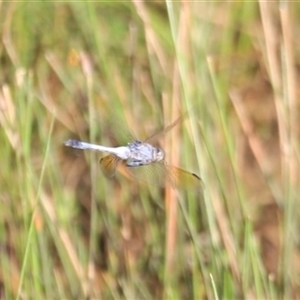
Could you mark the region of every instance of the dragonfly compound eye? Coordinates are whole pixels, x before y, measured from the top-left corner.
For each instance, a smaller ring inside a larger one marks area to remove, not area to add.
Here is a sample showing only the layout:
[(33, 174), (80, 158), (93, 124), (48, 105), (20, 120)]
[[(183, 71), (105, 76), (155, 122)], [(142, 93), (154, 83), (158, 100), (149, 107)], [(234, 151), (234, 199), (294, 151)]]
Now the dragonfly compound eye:
[(159, 147), (155, 148), (156, 150), (155, 157), (156, 155), (156, 160), (157, 162), (163, 160), (165, 156), (165, 154), (163, 150), (160, 148)]

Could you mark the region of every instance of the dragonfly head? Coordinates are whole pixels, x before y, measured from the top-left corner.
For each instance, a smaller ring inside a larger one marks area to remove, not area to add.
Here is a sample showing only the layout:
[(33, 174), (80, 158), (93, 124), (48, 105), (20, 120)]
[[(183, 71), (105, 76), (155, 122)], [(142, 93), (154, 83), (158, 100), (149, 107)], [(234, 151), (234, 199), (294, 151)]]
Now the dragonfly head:
[(154, 157), (156, 162), (158, 162), (164, 159), (165, 155), (165, 154), (164, 150), (159, 147), (155, 147), (154, 150), (155, 148)]

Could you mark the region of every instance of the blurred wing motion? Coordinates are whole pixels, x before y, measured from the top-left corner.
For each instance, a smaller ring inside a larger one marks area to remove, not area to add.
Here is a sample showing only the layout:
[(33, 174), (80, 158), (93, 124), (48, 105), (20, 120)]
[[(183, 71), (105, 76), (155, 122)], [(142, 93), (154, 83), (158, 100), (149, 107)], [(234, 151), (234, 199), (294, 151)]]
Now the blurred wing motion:
[[(123, 118), (113, 117), (114, 113), (108, 113), (109, 117), (105, 119), (107, 124), (103, 129), (105, 133), (116, 132), (116, 139), (122, 144), (127, 146), (113, 148), (74, 140), (69, 140), (65, 142), (66, 146), (84, 150), (91, 150), (109, 153), (113, 153), (103, 157), (100, 161), (100, 167), (105, 176), (110, 178), (114, 176), (120, 163), (125, 166), (127, 173), (137, 180), (161, 187), (168, 183), (174, 188), (179, 188), (183, 189), (188, 188), (202, 188), (203, 184), (201, 179), (197, 175), (176, 167), (168, 165), (163, 160), (161, 161), (135, 167), (131, 167), (127, 165), (131, 156), (128, 153), (142, 157), (147, 156), (149, 151), (144, 152), (134, 145), (142, 145), (142, 142), (138, 142), (132, 135)], [(184, 120), (188, 113), (185, 113), (161, 131), (153, 135), (144, 141), (146, 146), (148, 146), (140, 149), (152, 149), (150, 144), (154, 143), (163, 135), (172, 129), (176, 125)]]
[(168, 132), (174, 127), (178, 124), (184, 121), (185, 117), (184, 115), (181, 116), (176, 119), (176, 120), (166, 127), (158, 132), (147, 138), (144, 142), (151, 143), (156, 143), (159, 138), (164, 135)]
[(167, 165), (166, 167), (168, 171), (168, 175), (170, 178), (170, 182), (174, 187), (187, 188), (194, 188), (199, 187), (203, 188), (203, 182), (201, 178), (195, 174), (182, 169), (174, 166)]
[(185, 189), (194, 188), (203, 188), (203, 183), (201, 179), (197, 175), (176, 167), (168, 165), (164, 162), (155, 163), (138, 167), (131, 167), (127, 166), (127, 172), (132, 176), (138, 180), (157, 186), (165, 186), (167, 181), (172, 187), (177, 188)]
[[(203, 187), (203, 182), (197, 175), (176, 167), (168, 165), (163, 161), (162, 162), (154, 163), (137, 167), (132, 167), (126, 166), (126, 170), (129, 175), (140, 181), (153, 185), (164, 187), (167, 181), (170, 185), (175, 188), (186, 189), (192, 188)], [(106, 177), (110, 178), (114, 176), (118, 167), (122, 160), (116, 156), (111, 154), (106, 156), (100, 160), (100, 166), (102, 171)]]
[(117, 168), (121, 161), (121, 159), (114, 155), (111, 154), (101, 158), (100, 162), (100, 166), (102, 171), (106, 177), (110, 178), (114, 176)]

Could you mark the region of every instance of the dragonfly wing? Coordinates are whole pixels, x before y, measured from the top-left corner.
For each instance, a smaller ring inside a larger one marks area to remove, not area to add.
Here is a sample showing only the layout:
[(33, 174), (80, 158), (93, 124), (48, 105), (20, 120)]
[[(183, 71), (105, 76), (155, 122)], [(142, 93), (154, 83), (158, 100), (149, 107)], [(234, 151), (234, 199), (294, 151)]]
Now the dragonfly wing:
[(135, 167), (131, 167), (127, 166), (127, 172), (138, 180), (154, 185), (159, 186), (165, 186), (166, 182), (170, 184), (175, 188), (185, 188), (202, 187), (202, 181), (197, 175), (176, 167), (167, 165), (165, 162), (159, 162), (151, 164)]
[(114, 142), (119, 145), (125, 145), (130, 142), (132, 142), (136, 139), (129, 128), (127, 123), (125, 117), (117, 113), (111, 109), (107, 108), (102, 112), (99, 115), (97, 119), (97, 123), (100, 119), (103, 126), (103, 133), (107, 136), (113, 138)]
[(112, 155), (108, 155), (100, 159), (100, 166), (102, 171), (106, 177), (110, 178), (114, 176), (117, 168), (119, 164), (121, 161), (121, 159), (116, 156), (111, 154)]
[(191, 114), (191, 113), (194, 109), (195, 108), (190, 108), (190, 109), (186, 111), (182, 114), (170, 124), (161, 130), (157, 132), (151, 136), (147, 138), (144, 142), (150, 143), (157, 143), (158, 139), (159, 139), (164, 135), (167, 133), (177, 125), (184, 122), (187, 118), (190, 118)]
[(144, 165), (133, 167), (127, 166), (126, 164), (126, 169), (128, 173), (139, 181), (147, 183), (152, 185), (159, 186), (164, 186), (165, 184), (166, 172), (165, 174), (166, 169), (164, 168), (163, 164), (159, 163), (154, 163), (152, 164)]
[(159, 138), (168, 132), (179, 123), (183, 122), (183, 121), (185, 117), (184, 115), (181, 116), (176, 119), (176, 120), (166, 127), (158, 132), (149, 137), (145, 140), (145, 142), (150, 143), (156, 143)]
[(199, 187), (203, 188), (203, 182), (201, 178), (197, 175), (177, 167), (168, 165), (165, 165), (167, 175), (166, 179), (175, 187), (184, 188), (186, 189)]

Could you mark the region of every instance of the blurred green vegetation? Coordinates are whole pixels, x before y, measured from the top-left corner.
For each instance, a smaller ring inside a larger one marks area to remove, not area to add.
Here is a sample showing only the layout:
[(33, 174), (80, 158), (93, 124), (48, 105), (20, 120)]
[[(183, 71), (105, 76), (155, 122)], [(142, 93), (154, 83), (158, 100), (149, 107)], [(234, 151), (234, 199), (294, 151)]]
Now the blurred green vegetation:
[[(297, 32), (299, 8), (298, 3), (234, 2), (146, 2), (134, 0), (114, 3), (82, 1), (0, 2), (0, 62), (0, 154), (1, 158), (0, 179), (0, 299), (241, 299), (246, 298), (271, 299), (299, 297), (299, 247), (297, 243), (299, 219), (299, 163), (297, 79)], [(167, 162), (199, 175), (203, 181), (202, 187), (183, 190), (138, 183), (121, 168), (116, 178), (109, 180), (101, 173), (99, 165), (100, 154), (84, 152), (64, 147), (63, 142), (71, 137), (114, 147), (125, 137), (120, 133), (125, 121), (135, 135), (144, 139), (187, 112), (188, 117), (159, 141), (166, 152)], [(110, 123), (111, 114), (123, 121)]]

